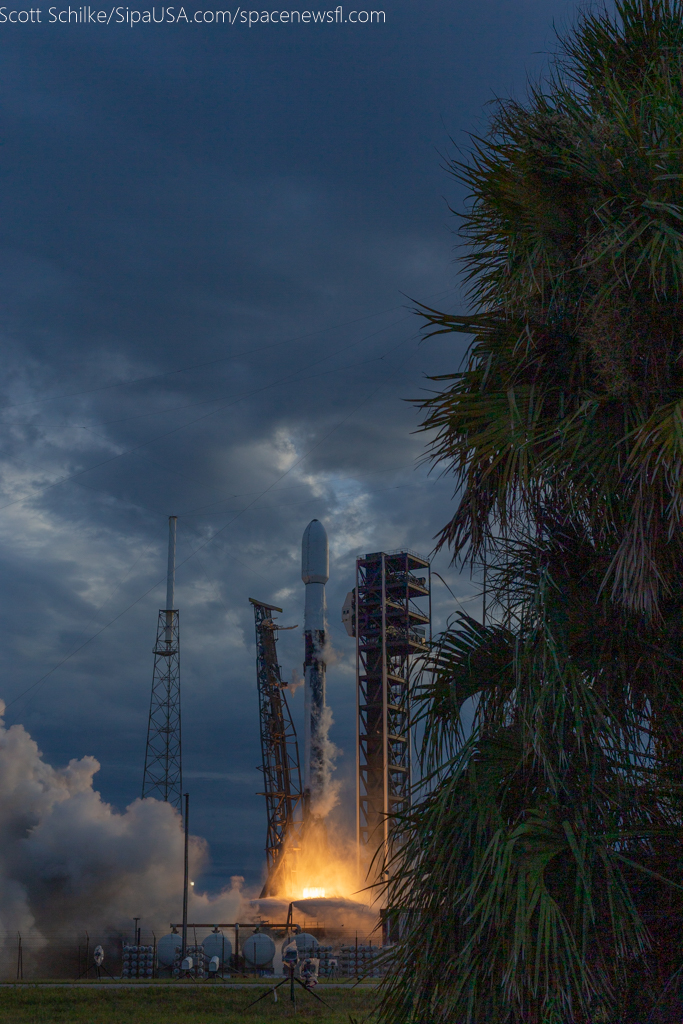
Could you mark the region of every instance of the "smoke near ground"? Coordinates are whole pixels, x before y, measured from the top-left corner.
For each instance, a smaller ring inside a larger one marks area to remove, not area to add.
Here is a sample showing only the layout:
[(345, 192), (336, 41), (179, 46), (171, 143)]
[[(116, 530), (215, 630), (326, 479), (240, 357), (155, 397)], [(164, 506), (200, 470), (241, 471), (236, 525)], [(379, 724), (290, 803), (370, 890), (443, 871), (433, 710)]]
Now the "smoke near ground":
[[(8, 729), (0, 719), (0, 943), (21, 933), (24, 938), (35, 941), (85, 930), (97, 935), (131, 934), (133, 916), (141, 917), (145, 930), (163, 934), (171, 921), (180, 921), (182, 905), (184, 842), (180, 816), (169, 804), (150, 799), (136, 800), (121, 814), (103, 800), (92, 784), (100, 765), (94, 757), (85, 756), (60, 769), (47, 764), (33, 739), (20, 723)], [(190, 920), (225, 922), (250, 918), (241, 890), (241, 879), (235, 878), (230, 886), (214, 898), (192, 893), (189, 906)], [(207, 845), (201, 838), (190, 837), (190, 877), (197, 875), (208, 855)], [(4, 714), (4, 703), (0, 700), (0, 715)]]

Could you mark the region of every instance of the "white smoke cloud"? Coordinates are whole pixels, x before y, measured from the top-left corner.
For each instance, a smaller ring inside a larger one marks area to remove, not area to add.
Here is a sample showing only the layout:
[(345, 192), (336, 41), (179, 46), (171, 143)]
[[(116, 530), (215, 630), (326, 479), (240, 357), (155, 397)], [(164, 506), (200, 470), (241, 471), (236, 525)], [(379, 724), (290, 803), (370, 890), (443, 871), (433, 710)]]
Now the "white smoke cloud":
[(291, 673), (291, 681), (286, 691), (288, 695), (293, 695), (296, 691), (305, 686), (305, 676), (300, 676), (296, 668), (292, 668)]
[(326, 622), (325, 639), (321, 653), (326, 665), (329, 666), (336, 664), (344, 660), (344, 654), (339, 652), (333, 647), (329, 632), (329, 627)]
[[(321, 819), (326, 818), (338, 803), (341, 786), (341, 782), (332, 779), (336, 766), (336, 759), (342, 751), (330, 739), (329, 732), (334, 722), (331, 709), (326, 703), (322, 708), (318, 730), (318, 738), (320, 750), (320, 758), (316, 770), (320, 783), (311, 791), (311, 813)], [(326, 618), (325, 622), (324, 641), (322, 647), (318, 647), (315, 636), (314, 644), (322, 661), (328, 666), (332, 665), (340, 659), (333, 647), (329, 635), (329, 626)]]
[[(56, 769), (44, 761), (35, 741), (20, 724), (7, 729), (0, 718), (0, 942), (18, 932), (35, 943), (60, 934), (66, 936), (84, 930), (103, 935), (130, 932), (132, 916), (142, 917), (145, 930), (162, 934), (181, 917), (184, 850), (184, 840), (179, 814), (168, 804), (153, 799), (137, 800), (120, 814), (93, 788), (93, 778), (100, 765), (92, 756), (72, 760), (66, 768)], [(214, 898), (192, 891), (189, 908), (190, 918), (223, 923), (250, 919), (241, 890), (242, 879), (234, 878), (230, 887)], [(206, 843), (198, 837), (190, 837), (190, 877), (198, 873), (207, 855)], [(4, 703), (0, 700), (0, 717), (4, 712)]]
[(321, 783), (320, 788), (312, 791), (311, 796), (311, 810), (314, 815), (321, 818), (327, 817), (338, 802), (341, 782), (331, 778), (335, 768), (335, 761), (340, 752), (339, 748), (333, 743), (329, 736), (329, 732), (333, 722), (332, 709), (326, 705), (322, 709), (318, 734), (320, 743), (321, 754), (320, 769)]

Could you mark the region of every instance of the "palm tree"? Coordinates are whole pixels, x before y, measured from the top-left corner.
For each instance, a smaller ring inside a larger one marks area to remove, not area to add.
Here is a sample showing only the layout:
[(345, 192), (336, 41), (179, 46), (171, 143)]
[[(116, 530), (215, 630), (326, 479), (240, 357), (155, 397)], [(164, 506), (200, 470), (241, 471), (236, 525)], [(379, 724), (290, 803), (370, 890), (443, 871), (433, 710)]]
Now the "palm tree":
[[(435, 642), (415, 693), (424, 726), (423, 788), (400, 832), (409, 836), (392, 863), (388, 903), (410, 910), (378, 1013), (382, 1024), (617, 1021), (680, 1022), (683, 1009), (683, 8), (682, 0), (617, 0), (614, 12), (586, 10), (561, 45), (547, 78), (523, 102), (499, 102), (486, 137), (474, 139), (470, 158), (451, 167), (471, 196), (461, 224), (472, 314), (458, 317), (421, 308), (431, 333), (460, 332), (473, 337), (462, 371), (440, 378), (443, 389), (423, 403), (433, 463), (454, 475), (457, 497), (456, 513), (437, 538), (459, 561), (485, 573), (488, 611), (484, 625), (461, 613)], [(465, 729), (463, 708), (474, 706), (474, 727)]]

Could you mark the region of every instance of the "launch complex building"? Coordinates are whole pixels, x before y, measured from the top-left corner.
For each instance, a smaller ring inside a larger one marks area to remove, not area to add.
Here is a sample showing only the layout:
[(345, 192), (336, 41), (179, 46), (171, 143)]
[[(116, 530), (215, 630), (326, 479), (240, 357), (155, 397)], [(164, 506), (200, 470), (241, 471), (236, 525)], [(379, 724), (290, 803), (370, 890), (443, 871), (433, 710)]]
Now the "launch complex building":
[[(412, 747), (410, 696), (411, 670), (417, 656), (426, 652), (431, 627), (430, 562), (411, 551), (371, 553), (356, 560), (356, 586), (347, 596), (342, 612), (343, 625), (356, 644), (356, 832), (359, 882), (372, 881), (391, 852), (388, 844), (402, 841), (391, 823), (410, 807)], [(275, 637), (279, 628), (272, 615), (282, 609), (252, 601), (255, 609), (261, 738), (268, 824), (266, 845), (268, 876), (262, 895), (297, 890), (297, 856), (306, 828), (315, 821), (319, 807), (325, 803), (330, 770), (326, 770), (327, 723), (325, 682), (326, 620), (325, 585), (329, 577), (328, 538), (322, 523), (314, 519), (305, 530), (302, 545), (302, 579), (306, 587), (304, 625), (304, 655), (305, 700), (303, 785), (297, 741), (277, 660)]]
[[(359, 883), (367, 884), (377, 880), (394, 844), (402, 842), (393, 822), (410, 807), (413, 736), (410, 700), (411, 674), (431, 635), (431, 581), (429, 561), (410, 550), (370, 553), (356, 560), (355, 586), (345, 598), (341, 622), (355, 642), (356, 688), (356, 845)], [(302, 580), (305, 586), (304, 625), (304, 675), (305, 695), (303, 758), (287, 698), (288, 683), (282, 680), (277, 654), (277, 634), (283, 628), (274, 618), (283, 609), (251, 598), (256, 632), (256, 662), (263, 784), (267, 816), (266, 843), (266, 878), (261, 897), (298, 893), (301, 887), (299, 856), (308, 831), (319, 827), (329, 803), (330, 768), (328, 729), (331, 720), (326, 701), (327, 622), (325, 588), (329, 578), (328, 533), (317, 518), (307, 525), (302, 541)], [(170, 801), (181, 811), (182, 777), (180, 712), (179, 610), (174, 608), (175, 544), (176, 518), (169, 518), (167, 607), (159, 612), (142, 794)]]

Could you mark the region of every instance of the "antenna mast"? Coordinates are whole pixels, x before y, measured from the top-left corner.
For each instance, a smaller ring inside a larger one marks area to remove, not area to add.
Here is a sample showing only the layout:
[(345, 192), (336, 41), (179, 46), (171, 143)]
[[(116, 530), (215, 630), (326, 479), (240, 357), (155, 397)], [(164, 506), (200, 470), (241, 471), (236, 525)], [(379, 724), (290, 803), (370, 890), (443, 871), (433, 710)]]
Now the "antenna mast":
[(159, 611), (156, 641), (154, 649), (154, 665), (142, 790), (142, 797), (154, 797), (170, 803), (182, 814), (182, 777), (179, 646), (179, 612), (174, 607), (176, 537), (177, 517), (171, 516), (169, 520), (169, 535), (166, 608)]
[(276, 895), (281, 887), (289, 894), (296, 883), (296, 859), (303, 820), (303, 800), (297, 738), (286, 697), (286, 684), (281, 681), (277, 656), (275, 631), (279, 628), (273, 621), (272, 613), (283, 610), (251, 599), (255, 615), (257, 656), (257, 676), (264, 783), (264, 793), (268, 817), (266, 850), (268, 875), (260, 897)]

